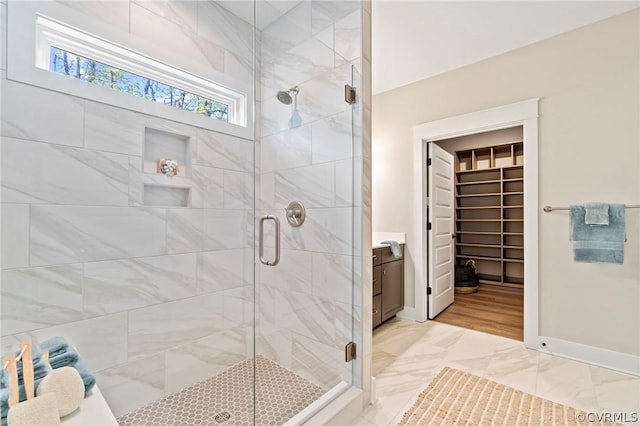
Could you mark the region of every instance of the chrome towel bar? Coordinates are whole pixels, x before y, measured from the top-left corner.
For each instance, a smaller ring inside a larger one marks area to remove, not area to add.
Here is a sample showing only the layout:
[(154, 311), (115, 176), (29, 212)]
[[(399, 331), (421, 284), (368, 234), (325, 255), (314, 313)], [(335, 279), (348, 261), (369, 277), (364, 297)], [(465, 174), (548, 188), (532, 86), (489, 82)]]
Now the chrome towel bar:
[[(543, 211), (548, 213), (549, 212), (557, 210), (569, 210), (569, 207), (558, 207), (544, 206)], [(631, 209), (640, 208), (640, 205), (625, 205), (625, 209)]]

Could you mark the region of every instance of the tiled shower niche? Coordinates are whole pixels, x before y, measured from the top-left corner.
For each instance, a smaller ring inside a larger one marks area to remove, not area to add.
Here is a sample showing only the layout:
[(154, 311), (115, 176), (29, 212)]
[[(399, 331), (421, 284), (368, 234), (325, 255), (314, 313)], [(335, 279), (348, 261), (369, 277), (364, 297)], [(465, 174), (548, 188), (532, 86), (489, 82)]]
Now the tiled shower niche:
[(164, 131), (152, 128), (144, 127), (143, 172), (147, 174), (156, 174), (162, 176), (154, 179), (155, 184), (143, 184), (142, 205), (149, 206), (185, 207), (190, 206), (190, 197), (191, 187), (175, 184), (174, 178), (187, 177), (191, 175), (191, 159), (190, 152), (192, 140), (191, 136)]
[(148, 206), (159, 206), (182, 207), (189, 207), (190, 188), (154, 185), (149, 185), (145, 184), (143, 187), (143, 205)]
[(165, 159), (174, 160), (178, 165), (178, 170), (175, 176), (190, 176), (191, 159), (189, 153), (190, 144), (192, 139), (190, 136), (173, 133), (145, 127), (144, 132), (144, 173), (160, 173), (158, 166), (159, 161)]

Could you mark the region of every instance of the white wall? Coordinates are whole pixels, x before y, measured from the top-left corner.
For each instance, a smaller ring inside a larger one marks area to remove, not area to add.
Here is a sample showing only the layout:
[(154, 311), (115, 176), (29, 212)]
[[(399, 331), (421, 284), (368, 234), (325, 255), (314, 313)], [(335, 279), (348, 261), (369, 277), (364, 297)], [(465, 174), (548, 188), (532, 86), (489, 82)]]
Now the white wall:
[[(640, 13), (636, 10), (469, 66), (374, 96), (373, 119), (373, 230), (407, 232), (409, 252), (419, 231), (413, 228), (413, 216), (409, 214), (415, 190), (412, 186), (412, 127), (418, 124), (507, 104), (540, 96), (539, 142), (540, 152), (540, 205), (562, 206), (594, 200), (632, 204), (640, 204), (640, 91)], [(539, 322), (541, 335), (632, 355), (640, 355), (640, 211), (631, 209), (626, 214), (628, 242), (625, 246), (625, 264), (619, 265), (574, 263), (568, 238), (569, 217), (564, 212), (540, 213), (540, 293)], [(412, 260), (410, 252), (406, 268), (406, 290), (414, 289)], [(407, 291), (407, 305), (413, 306), (412, 292)]]

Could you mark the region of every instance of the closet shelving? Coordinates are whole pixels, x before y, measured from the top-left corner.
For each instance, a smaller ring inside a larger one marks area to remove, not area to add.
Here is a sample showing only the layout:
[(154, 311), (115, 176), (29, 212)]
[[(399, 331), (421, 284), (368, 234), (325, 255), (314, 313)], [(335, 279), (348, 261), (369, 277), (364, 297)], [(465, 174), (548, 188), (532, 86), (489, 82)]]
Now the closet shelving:
[(456, 263), (463, 264), (470, 259), (475, 260), (481, 282), (521, 288), (524, 283), (524, 265), (523, 172), (523, 144), (521, 140), (511, 143), (456, 152)]

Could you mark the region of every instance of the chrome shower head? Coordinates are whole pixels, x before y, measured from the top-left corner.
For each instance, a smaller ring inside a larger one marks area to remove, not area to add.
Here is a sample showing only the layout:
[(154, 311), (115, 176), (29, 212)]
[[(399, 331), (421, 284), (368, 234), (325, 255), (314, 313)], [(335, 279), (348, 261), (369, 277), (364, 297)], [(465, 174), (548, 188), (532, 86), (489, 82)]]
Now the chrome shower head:
[(286, 91), (278, 91), (276, 96), (278, 100), (282, 103), (286, 105), (291, 104), (293, 100), (292, 95), (295, 97), (298, 94), (299, 90), (298, 86), (294, 86)]
[(283, 91), (279, 91), (277, 94), (277, 99), (282, 103), (287, 105), (292, 103), (292, 98), (288, 92)]

